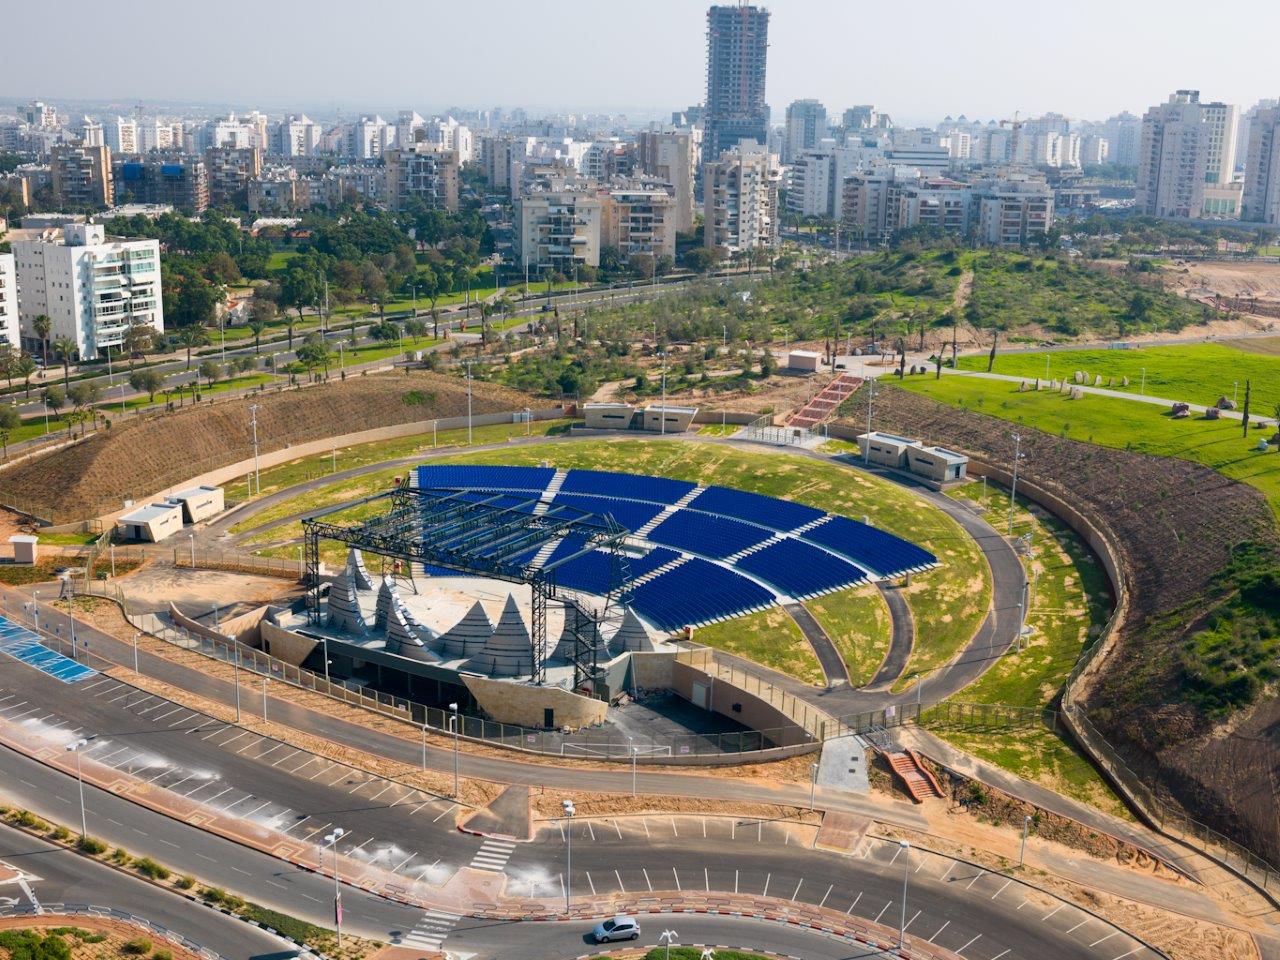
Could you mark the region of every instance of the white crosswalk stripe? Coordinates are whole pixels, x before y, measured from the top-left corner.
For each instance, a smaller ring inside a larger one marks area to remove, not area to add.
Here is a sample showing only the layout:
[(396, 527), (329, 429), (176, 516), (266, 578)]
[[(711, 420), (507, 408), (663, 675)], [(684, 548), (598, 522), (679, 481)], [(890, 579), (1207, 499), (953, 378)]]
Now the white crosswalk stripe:
[(462, 916), (435, 909), (431, 909), (426, 911), (413, 930), (401, 938), (402, 943), (424, 949), (438, 950)]
[(471, 862), (472, 868), (494, 872), (501, 872), (514, 851), (516, 845), (512, 842), (486, 839), (483, 843)]

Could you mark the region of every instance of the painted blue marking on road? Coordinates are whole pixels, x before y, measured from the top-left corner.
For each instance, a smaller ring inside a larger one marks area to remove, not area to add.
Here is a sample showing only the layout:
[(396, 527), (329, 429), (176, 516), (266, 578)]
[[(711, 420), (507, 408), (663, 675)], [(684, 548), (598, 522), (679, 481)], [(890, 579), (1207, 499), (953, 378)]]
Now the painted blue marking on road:
[(38, 669), (63, 682), (72, 683), (96, 675), (97, 671), (44, 646), (37, 634), (0, 616), (0, 652)]

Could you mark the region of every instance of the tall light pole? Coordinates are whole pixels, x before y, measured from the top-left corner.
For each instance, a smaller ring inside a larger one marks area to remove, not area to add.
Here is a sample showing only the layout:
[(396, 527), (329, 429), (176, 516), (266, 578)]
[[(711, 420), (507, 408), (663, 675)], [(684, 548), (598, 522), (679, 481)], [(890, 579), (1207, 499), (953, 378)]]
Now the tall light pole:
[(240, 651), (238, 643), (234, 651), (235, 655), (233, 661), (233, 674), (235, 690), (235, 697), (236, 719), (238, 725), (241, 721), (241, 710), (240, 697), (239, 678)]
[(634, 798), (637, 793), (637, 775), (636, 750), (633, 737), (628, 737), (631, 760), (631, 772), (632, 774), (631, 793)]
[(899, 951), (903, 948), (905, 941), (905, 932), (907, 909), (908, 884), (910, 873), (909, 869), (910, 857), (910, 845), (909, 840), (899, 840), (900, 852), (904, 854), (904, 863), (902, 909), (899, 936)]
[(451, 723), (454, 741), (454, 757), (453, 772), (454, 776), (453, 793), (455, 799), (459, 797), (459, 721), (458, 704), (456, 702), (448, 704), (451, 712)]
[(570, 911), (572, 867), (572, 819), (576, 811), (573, 802), (565, 799), (562, 804), (567, 824), (566, 831), (566, 854), (565, 901), (566, 915)]
[(195, 556), (194, 533), (190, 533), (189, 535), (190, 555), (191, 567), (193, 571), (196, 566)]
[(811, 764), (811, 787), (809, 808), (812, 812), (815, 807), (815, 803), (816, 787), (819, 769), (819, 764), (815, 762)]
[(135, 631), (133, 635), (133, 646), (134, 660), (135, 674), (139, 674), (139, 650), (138, 646), (139, 642), (139, 632)]
[(339, 864), (337, 843), (341, 837), (345, 835), (345, 829), (338, 827), (324, 837), (325, 844), (332, 848), (334, 859), (334, 913), (337, 936), (337, 944), (339, 949), (341, 948), (342, 910), (340, 895)]
[(323, 651), (325, 674), (326, 683), (327, 687), (327, 692), (332, 692), (328, 688), (331, 687), (330, 662), (328, 647), (328, 641), (327, 636), (322, 638), (323, 644)]
[(875, 378), (868, 379), (867, 420), (867, 440), (864, 452), (864, 464), (869, 466), (869, 460), (871, 445), (872, 419), (872, 405), (874, 398), (874, 394)]
[(423, 770), (425, 771), (427, 764), (427, 724), (424, 717), (424, 722), (421, 729), (422, 737), (422, 756), (421, 765)]
[(662, 407), (660, 431), (661, 435), (665, 435), (666, 408), (666, 382), (667, 360), (667, 351), (662, 351), (660, 355), (662, 358), (662, 372), (661, 376), (662, 398)]
[(258, 405), (254, 404), (250, 406), (254, 463), (254, 473), (256, 492), (260, 496), (259, 446), (258, 444), (257, 421), (257, 415)]
[(664, 930), (659, 936), (659, 942), (665, 942), (665, 960), (669, 960), (671, 944), (679, 939), (678, 933), (673, 930)]
[(88, 744), (89, 740), (85, 738), (80, 738), (71, 743), (66, 745), (66, 750), (75, 754), (81, 818), (82, 823), (81, 838), (87, 837), (87, 822), (84, 793), (80, 750)]
[(467, 405), (467, 415), (468, 445), (471, 445), (473, 440), (472, 423), (472, 365), (474, 361), (467, 360), (463, 362), (466, 369)]
[(1013, 465), (1008, 521), (1008, 535), (1012, 537), (1013, 529), (1014, 513), (1019, 466), (1022, 456), (1020, 452), (1020, 444), (1021, 438), (1020, 434), (1014, 434), (1013, 438), (1015, 442), (1015, 453)]
[(1024, 819), (1021, 841), (1019, 863), (1019, 867), (1024, 866), (1026, 845), (1030, 826), (1033, 818), (1028, 814)]

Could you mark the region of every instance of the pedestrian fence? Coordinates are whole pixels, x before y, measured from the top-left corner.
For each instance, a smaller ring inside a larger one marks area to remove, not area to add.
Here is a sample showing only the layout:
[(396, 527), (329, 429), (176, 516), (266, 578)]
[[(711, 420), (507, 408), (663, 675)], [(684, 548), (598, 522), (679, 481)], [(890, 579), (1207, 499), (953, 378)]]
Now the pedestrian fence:
[(0, 917), (12, 917), (50, 915), (75, 917), (84, 916), (121, 921), (179, 946), (207, 960), (228, 960), (223, 955), (203, 946), (197, 942), (156, 922), (119, 909), (82, 903), (43, 903), (38, 906), (29, 903), (0, 906)]
[(304, 573), (304, 565), (301, 557), (297, 560), (263, 557), (239, 551), (223, 551), (204, 548), (187, 548), (175, 546), (172, 553), (172, 561), (175, 567), (189, 569), (222, 570), (279, 577), (294, 580), (300, 579)]

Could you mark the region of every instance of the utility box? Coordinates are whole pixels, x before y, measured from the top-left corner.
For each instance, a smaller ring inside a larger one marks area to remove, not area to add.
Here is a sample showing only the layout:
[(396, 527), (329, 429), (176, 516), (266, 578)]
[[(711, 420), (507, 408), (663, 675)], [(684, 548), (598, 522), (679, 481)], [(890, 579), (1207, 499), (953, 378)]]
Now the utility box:
[(38, 554), (38, 537), (31, 535), (15, 535), (8, 538), (13, 548), (14, 560), (15, 564), (33, 565), (37, 562)]

